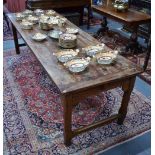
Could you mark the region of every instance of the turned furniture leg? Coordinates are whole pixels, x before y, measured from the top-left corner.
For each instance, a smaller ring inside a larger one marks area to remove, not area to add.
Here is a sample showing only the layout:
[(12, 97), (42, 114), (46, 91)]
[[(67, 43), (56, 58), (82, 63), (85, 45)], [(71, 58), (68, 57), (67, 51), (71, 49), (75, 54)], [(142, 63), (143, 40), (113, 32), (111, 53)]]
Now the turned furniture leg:
[(122, 100), (121, 106), (119, 110), (119, 115), (120, 115), (117, 122), (119, 125), (123, 124), (125, 118), (127, 113), (127, 109), (130, 98), (131, 93), (133, 89), (135, 81), (135, 77), (131, 77), (133, 78), (129, 79), (129, 81), (125, 82), (125, 83), (122, 87), (122, 89), (124, 92)]
[(13, 24), (12, 23), (12, 27), (14, 40), (16, 52), (16, 54), (20, 54), (19, 46), (17, 34), (17, 31)]
[(96, 38), (101, 34), (103, 36), (105, 35), (103, 34), (109, 30), (109, 28), (107, 26), (108, 21), (107, 23), (107, 17), (103, 16), (102, 23), (101, 22), (101, 27), (97, 32), (94, 37)]
[(126, 47), (126, 52), (129, 52), (129, 50), (133, 52), (133, 53), (137, 53), (138, 51), (138, 47), (139, 45), (137, 40), (138, 38), (137, 32), (138, 30), (138, 25), (132, 26), (133, 27), (132, 30), (133, 28), (133, 33), (131, 34), (129, 42)]
[(71, 145), (72, 133), (72, 97), (70, 96), (65, 96), (63, 101), (64, 105), (64, 142), (66, 146), (67, 146)]

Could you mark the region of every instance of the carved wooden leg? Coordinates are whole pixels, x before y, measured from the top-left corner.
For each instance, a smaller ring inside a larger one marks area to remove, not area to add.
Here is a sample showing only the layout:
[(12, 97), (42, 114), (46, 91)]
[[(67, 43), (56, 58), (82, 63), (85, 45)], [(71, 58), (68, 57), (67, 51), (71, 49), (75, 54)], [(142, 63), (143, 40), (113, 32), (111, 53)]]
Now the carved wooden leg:
[(133, 53), (137, 53), (139, 49), (138, 50), (139, 46), (138, 41), (137, 42), (138, 37), (137, 33), (138, 27), (138, 25), (135, 26), (131, 29), (133, 29), (133, 33), (131, 34), (129, 42), (126, 47), (126, 52), (132, 51)]
[(71, 96), (65, 96), (64, 101), (63, 99), (64, 105), (64, 142), (66, 146), (67, 146), (71, 145), (72, 133), (72, 107), (71, 103), (72, 105), (72, 100)]
[(16, 54), (20, 54), (19, 46), (17, 34), (17, 31), (13, 24), (12, 23), (12, 27), (14, 40), (16, 52)]
[(101, 27), (94, 36), (96, 39), (101, 33), (104, 37), (104, 33), (108, 31), (109, 29), (107, 26), (107, 17), (104, 16), (102, 20)]
[(127, 113), (127, 109), (130, 98), (131, 93), (133, 89), (135, 81), (135, 77), (131, 77), (133, 78), (129, 79), (129, 81), (126, 81), (122, 87), (122, 88), (124, 92), (122, 100), (121, 106), (119, 110), (119, 115), (120, 115), (118, 119), (117, 123), (121, 125), (121, 123), (122, 125)]

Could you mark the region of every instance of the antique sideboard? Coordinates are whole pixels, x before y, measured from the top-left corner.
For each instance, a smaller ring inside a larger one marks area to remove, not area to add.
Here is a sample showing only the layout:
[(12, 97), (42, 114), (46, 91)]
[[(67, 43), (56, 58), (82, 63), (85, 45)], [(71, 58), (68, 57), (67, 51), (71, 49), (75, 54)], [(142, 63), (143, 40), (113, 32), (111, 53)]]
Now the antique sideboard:
[[(151, 0), (130, 0), (130, 6), (131, 8), (140, 12), (143, 12), (148, 14), (151, 15)], [(150, 33), (151, 25), (150, 23), (148, 24), (143, 24), (139, 25), (138, 31), (138, 35), (146, 39), (147, 43), (150, 37)], [(132, 29), (126, 25), (123, 26), (124, 30), (131, 32), (132, 32)]]

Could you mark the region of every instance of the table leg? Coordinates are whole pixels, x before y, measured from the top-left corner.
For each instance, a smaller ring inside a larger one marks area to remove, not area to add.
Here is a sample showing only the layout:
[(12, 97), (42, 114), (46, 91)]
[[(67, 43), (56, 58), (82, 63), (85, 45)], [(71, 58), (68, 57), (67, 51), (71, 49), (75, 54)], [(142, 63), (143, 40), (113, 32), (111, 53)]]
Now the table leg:
[(127, 113), (127, 109), (130, 98), (131, 93), (133, 89), (135, 81), (135, 77), (132, 78), (128, 80), (130, 81), (126, 81), (122, 87), (122, 89), (124, 92), (122, 100), (121, 106), (119, 110), (119, 115), (120, 115), (118, 119), (117, 123), (121, 125), (122, 124), (123, 124), (125, 118)]
[(90, 27), (90, 15), (92, 10), (91, 9), (91, 5), (88, 5), (88, 18), (87, 29), (91, 28)]
[(103, 37), (105, 33), (106, 32), (110, 29), (107, 27), (107, 17), (104, 16), (102, 20), (101, 27), (97, 32), (94, 37), (96, 38), (101, 34)]
[(72, 107), (71, 103), (72, 105), (72, 100), (71, 96), (67, 96), (69, 97), (65, 97), (63, 101), (64, 105), (64, 142), (66, 146), (67, 146), (71, 145), (72, 133), (72, 122), (71, 124), (72, 120)]
[(16, 52), (16, 54), (20, 54), (19, 45), (18, 40), (17, 31), (13, 24), (12, 23), (12, 27), (14, 40)]
[(143, 66), (143, 67), (144, 72), (147, 68), (150, 57), (151, 53), (151, 35), (148, 42), (148, 43), (146, 56), (145, 57), (144, 65)]
[(6, 13), (3, 12), (3, 16), (5, 21), (6, 21), (8, 29), (10, 30), (9, 21), (8, 21)]
[(126, 47), (126, 52), (132, 51), (131, 52), (133, 53), (137, 53), (139, 50), (139, 45), (137, 40), (138, 38), (137, 32), (138, 30), (138, 25), (135, 26), (131, 29), (133, 29), (133, 33), (131, 34), (129, 42)]
[(84, 7), (80, 7), (82, 8), (79, 8), (80, 12), (80, 16), (79, 23), (80, 26), (83, 25), (83, 19), (84, 11)]

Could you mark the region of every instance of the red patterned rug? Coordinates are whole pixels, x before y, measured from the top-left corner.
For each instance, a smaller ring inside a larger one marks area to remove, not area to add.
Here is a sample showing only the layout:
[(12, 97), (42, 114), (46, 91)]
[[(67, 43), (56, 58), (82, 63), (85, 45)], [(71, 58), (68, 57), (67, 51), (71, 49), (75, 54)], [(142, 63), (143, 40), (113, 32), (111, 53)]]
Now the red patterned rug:
[[(90, 26), (100, 25), (102, 21), (102, 19), (95, 17), (94, 17), (90, 19)], [(86, 25), (87, 25), (88, 19), (87, 15), (86, 14), (83, 18), (83, 24)]]
[[(112, 123), (88, 132), (74, 138), (73, 138), (71, 147), (66, 147), (63, 143), (63, 108), (59, 96), (59, 92), (54, 83), (50, 80), (48, 76), (33, 54), (26, 48), (22, 48), (22, 51), (20, 55), (15, 55), (15, 50), (5, 51), (4, 54), (4, 103), (3, 109), (4, 113), (4, 154), (18, 154), (41, 155), (45, 154), (48, 155), (57, 154), (61, 155), (74, 154), (85, 154), (89, 155), (114, 146), (119, 143), (150, 130), (150, 113), (151, 109), (150, 104), (150, 100), (135, 89), (132, 93), (128, 109), (128, 113), (124, 123), (124, 125), (117, 125), (116, 121), (112, 122)], [(119, 108), (122, 96), (122, 91), (117, 88), (100, 94), (97, 96), (88, 98), (83, 101), (74, 109), (73, 116), (73, 128), (80, 127), (88, 123), (100, 120), (117, 112)]]
[(10, 28), (11, 27), (8, 27), (6, 20), (3, 19), (3, 41), (10, 40), (12, 40), (13, 39), (12, 32)]
[[(109, 31), (107, 34), (106, 32), (104, 36), (100, 35), (97, 39), (101, 42), (106, 44), (106, 45), (112, 49), (116, 49), (121, 52), (124, 53), (125, 53), (124, 50), (125, 52), (125, 47), (129, 41), (128, 39), (122, 36), (118, 33), (113, 31)], [(138, 53), (140, 54), (124, 54), (126, 55), (122, 54), (122, 55), (131, 61), (142, 67), (143, 66), (146, 54), (147, 53), (145, 53), (141, 51), (137, 52)], [(150, 58), (146, 71), (139, 75), (139, 77), (148, 83), (151, 84), (151, 60)], [(141, 49), (144, 51), (146, 51), (146, 49)]]
[[(145, 59), (145, 55), (147, 54), (143, 53), (142, 54), (130, 55), (125, 56), (126, 58), (137, 64), (141, 66), (143, 66)], [(139, 77), (149, 84), (151, 84), (151, 58), (148, 63), (148, 65), (146, 71), (139, 75)]]

